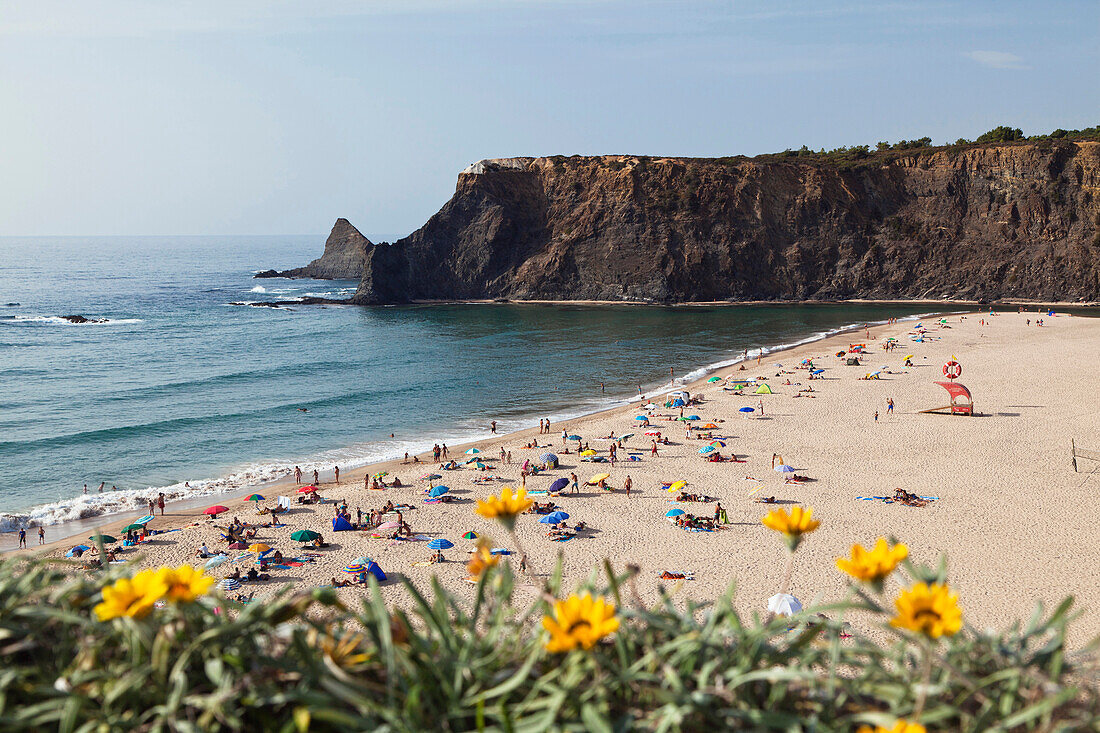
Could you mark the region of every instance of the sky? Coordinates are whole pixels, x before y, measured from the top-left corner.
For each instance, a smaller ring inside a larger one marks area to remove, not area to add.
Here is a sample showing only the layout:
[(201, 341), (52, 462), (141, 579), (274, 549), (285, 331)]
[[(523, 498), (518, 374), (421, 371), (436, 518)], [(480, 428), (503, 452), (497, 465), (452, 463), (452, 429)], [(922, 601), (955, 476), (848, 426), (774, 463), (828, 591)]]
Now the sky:
[(392, 241), (417, 229), (451, 197), (459, 170), (482, 158), (563, 154), (750, 155), (806, 145), (816, 149), (930, 136), (939, 144), (1008, 124), (1031, 134), (1100, 124), (1099, 2), (1084, 2), (687, 2), (524, 0), (5, 0), (0, 8), (0, 235), (315, 234), (322, 240), (337, 217), (346, 217), (373, 241)]

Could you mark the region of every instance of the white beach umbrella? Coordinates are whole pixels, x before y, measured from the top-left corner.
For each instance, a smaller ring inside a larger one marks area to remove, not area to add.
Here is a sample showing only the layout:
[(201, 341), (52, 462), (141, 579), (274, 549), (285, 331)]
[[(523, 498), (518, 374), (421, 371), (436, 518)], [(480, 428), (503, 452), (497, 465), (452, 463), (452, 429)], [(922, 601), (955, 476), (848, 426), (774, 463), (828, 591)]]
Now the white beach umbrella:
[(801, 611), (803, 607), (801, 602), (795, 596), (788, 594), (777, 594), (768, 599), (768, 610), (773, 613), (783, 616), (790, 616)]

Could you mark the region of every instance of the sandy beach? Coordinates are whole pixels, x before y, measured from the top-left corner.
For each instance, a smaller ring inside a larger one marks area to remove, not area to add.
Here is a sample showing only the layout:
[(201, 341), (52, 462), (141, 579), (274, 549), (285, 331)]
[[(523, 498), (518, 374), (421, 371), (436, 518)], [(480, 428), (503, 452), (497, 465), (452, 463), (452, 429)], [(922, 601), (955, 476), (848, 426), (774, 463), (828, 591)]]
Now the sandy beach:
[[(1071, 466), (1070, 444), (1100, 450), (1100, 398), (1093, 370), (1100, 354), (1100, 319), (1069, 316), (1046, 317), (1040, 328), (1031, 313), (950, 315), (945, 329), (929, 318), (923, 344), (910, 339), (916, 322), (906, 321), (827, 339), (707, 376), (764, 379), (774, 394), (733, 394), (722, 382), (682, 385), (701, 402), (683, 411), (719, 426), (710, 431), (739, 462), (709, 462), (698, 452), (710, 441), (688, 437), (678, 409), (651, 410), (652, 428), (638, 428), (638, 406), (623, 407), (538, 430), (490, 436), (474, 444), (448, 447), (460, 464), (471, 446), (488, 458), (492, 470), (441, 470), (428, 453), (417, 466), (395, 461), (346, 472), (339, 484), (322, 475), (321, 505), (293, 505), (280, 527), (258, 527), (256, 538), (292, 558), (307, 552), (289, 536), (300, 528), (319, 531), (330, 544), (315, 561), (271, 571), (271, 579), (243, 586), (260, 600), (289, 582), (300, 588), (325, 584), (355, 558), (369, 555), (389, 574), (403, 574), (425, 591), (433, 574), (457, 593), (473, 593), (463, 579), (471, 529), (507, 548), (509, 539), (500, 526), (475, 514), (476, 499), (520, 483), (521, 463), (551, 451), (559, 455), (560, 467), (526, 479), (528, 490), (543, 490), (560, 477), (610, 473), (611, 493), (594, 487), (535, 500), (551, 501), (589, 529), (566, 542), (553, 542), (534, 514), (521, 517), (516, 530), (536, 575), (548, 572), (562, 552), (567, 588), (582, 580), (602, 560), (641, 567), (639, 590), (648, 602), (656, 598), (662, 570), (694, 575), (677, 590), (678, 599), (712, 600), (736, 579), (738, 608), (761, 612), (782, 581), (784, 546), (759, 520), (775, 506), (755, 501), (772, 495), (782, 504), (812, 506), (822, 525), (800, 548), (790, 591), (805, 602), (841, 600), (846, 581), (833, 562), (856, 542), (870, 546), (878, 536), (895, 536), (909, 545), (914, 560), (931, 563), (944, 553), (968, 623), (999, 628), (1029, 614), (1035, 601), (1052, 604), (1073, 593), (1085, 615), (1074, 627), (1079, 641), (1100, 633), (1100, 552), (1094, 520), (1100, 481), (1090, 460)], [(261, 523), (252, 503), (210, 499), (231, 509), (214, 523), (197, 511), (174, 508), (148, 525), (167, 531), (120, 555), (143, 566), (192, 562), (201, 543), (222, 549), (221, 532), (229, 518)], [(403, 513), (415, 536), (453, 541), (444, 564), (422, 565), (432, 553), (425, 541), (376, 540), (370, 531), (333, 532), (334, 503), (342, 501), (366, 514), (390, 501), (415, 507)], [(675, 507), (700, 516), (714, 516), (715, 503), (676, 503), (661, 484), (679, 480), (693, 493), (718, 498), (730, 521), (715, 532), (688, 532), (669, 523), (664, 514)], [(979, 418), (919, 413), (948, 403), (940, 367), (954, 355), (962, 365), (961, 382), (971, 388)], [(580, 462), (575, 441), (562, 442), (563, 427), (606, 458), (611, 434), (632, 433), (615, 464)], [(427, 482), (417, 479), (428, 472), (441, 473), (454, 503), (425, 503)], [(891, 496), (897, 487), (935, 500), (922, 507), (857, 498)], [(400, 478), (404, 487), (365, 491), (363, 476), (383, 471)], [(774, 453), (812, 481), (788, 484), (772, 467)], [(868, 347), (862, 366), (849, 366), (834, 354), (859, 341)], [(297, 497), (296, 483), (261, 490), (269, 507), (280, 493)], [(401, 585), (387, 582), (383, 591), (394, 604), (406, 601)], [(38, 547), (30, 549), (61, 557), (74, 541)], [(218, 578), (251, 565), (229, 561), (211, 572)], [(818, 380), (796, 366), (807, 357), (824, 370)], [(648, 429), (669, 439), (653, 457)], [(124, 521), (103, 522), (102, 531), (117, 535)], [(886, 353), (881, 346), (890, 337), (898, 338), (899, 348)], [(364, 593), (361, 587), (339, 589), (350, 600)], [(511, 465), (497, 460), (502, 446), (513, 455)], [(629, 497), (620, 489), (627, 474), (634, 485)], [(479, 486), (473, 481), (488, 474), (501, 478)], [(878, 380), (860, 378), (885, 366)], [(903, 368), (904, 357), (913, 354), (913, 367)]]

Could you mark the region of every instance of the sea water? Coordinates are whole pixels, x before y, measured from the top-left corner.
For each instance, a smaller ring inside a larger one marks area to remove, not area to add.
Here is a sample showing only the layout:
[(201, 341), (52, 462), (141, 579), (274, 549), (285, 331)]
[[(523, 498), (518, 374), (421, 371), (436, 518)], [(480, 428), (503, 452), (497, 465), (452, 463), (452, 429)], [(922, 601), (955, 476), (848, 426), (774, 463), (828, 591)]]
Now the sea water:
[[(705, 306), (680, 307), (488, 304), (383, 307), (309, 306), (253, 307), (239, 303), (289, 301), (312, 295), (342, 299), (355, 292), (355, 281), (252, 279), (255, 271), (304, 265), (322, 250), (318, 237), (119, 237), (13, 238), (0, 238), (0, 530), (8, 532), (29, 524), (53, 524), (139, 508), (161, 491), (171, 500), (237, 490), (283, 477), (298, 464), (304, 471), (344, 469), (429, 448), (436, 440), (453, 444), (487, 435), (491, 419), (501, 432), (534, 425), (548, 416), (556, 427), (564, 420), (629, 400), (675, 379), (692, 379), (748, 353), (814, 339), (854, 325), (919, 314), (931, 306), (866, 304)], [(105, 323), (72, 324), (60, 317), (79, 314)]]

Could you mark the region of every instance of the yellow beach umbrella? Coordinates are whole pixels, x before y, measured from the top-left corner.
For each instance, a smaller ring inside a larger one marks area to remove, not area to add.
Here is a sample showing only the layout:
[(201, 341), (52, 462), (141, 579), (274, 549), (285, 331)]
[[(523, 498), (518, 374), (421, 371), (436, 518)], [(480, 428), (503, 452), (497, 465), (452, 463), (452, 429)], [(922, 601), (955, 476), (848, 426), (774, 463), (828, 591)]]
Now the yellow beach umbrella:
[(584, 457), (597, 455), (597, 451), (592, 449), (588, 449), (588, 450), (583, 451), (579, 454)]
[(601, 473), (593, 476), (586, 482), (592, 485), (597, 484), (601, 481), (608, 479), (611, 475), (608, 473)]
[(678, 491), (684, 488), (688, 483), (682, 479), (671, 484), (668, 488), (668, 492), (673, 492)]
[(251, 552), (255, 552), (260, 553), (265, 552), (271, 549), (267, 544), (261, 543), (256, 543), (249, 546), (248, 549)]

